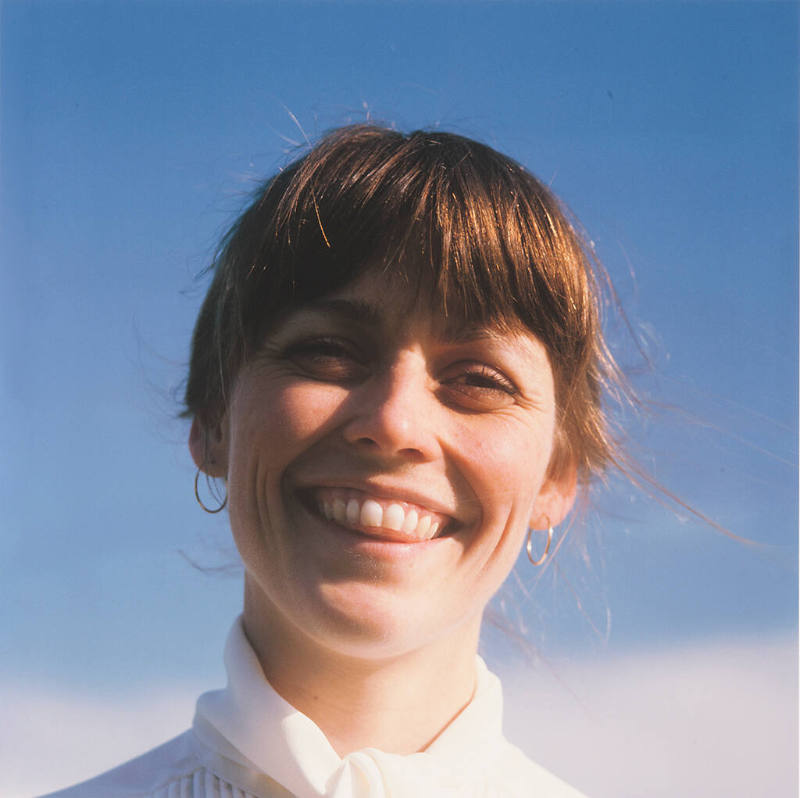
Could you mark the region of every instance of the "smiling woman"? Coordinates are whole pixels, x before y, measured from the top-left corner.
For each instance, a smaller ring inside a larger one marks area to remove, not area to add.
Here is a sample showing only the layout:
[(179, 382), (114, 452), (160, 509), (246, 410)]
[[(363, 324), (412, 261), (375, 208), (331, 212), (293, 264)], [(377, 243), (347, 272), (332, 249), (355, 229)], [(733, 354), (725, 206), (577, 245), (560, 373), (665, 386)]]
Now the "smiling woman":
[(220, 246), (213, 280), (196, 325), (186, 397), (191, 453), (200, 472), (224, 481), (231, 529), (245, 567), (245, 604), (227, 645), (228, 687), (200, 697), (192, 730), (132, 762), (58, 796), (337, 796), (578, 796), (577, 792), (526, 758), (502, 736), (500, 685), (476, 654), (484, 607), (509, 573), (527, 538), (534, 565), (546, 556), (554, 526), (565, 520), (578, 490), (609, 465), (625, 465), (610, 439), (602, 403), (604, 387), (625, 388), (599, 334), (597, 282), (584, 246), (552, 194), (519, 165), (481, 144), (451, 134), (420, 132), (405, 135), (370, 125), (337, 130), (265, 185)]
[[(227, 476), (231, 525), (247, 569), (244, 623), (270, 683), (302, 710), (307, 695), (318, 695), (343, 656), (374, 664), (434, 645), (449, 664), (454, 651), (474, 649), (483, 607), (511, 569), (527, 526), (546, 527), (563, 519), (572, 498), (572, 479), (545, 479), (554, 441), (555, 411), (552, 375), (544, 348), (532, 335), (521, 332), (462, 340), (444, 333), (432, 307), (413, 307), (413, 295), (384, 275), (371, 273), (331, 296), (337, 301), (299, 309), (268, 335), (264, 346), (239, 373), (220, 432), (207, 449), (197, 422), (192, 440), (195, 457), (201, 466), (210, 455), (215, 474)], [(406, 703), (408, 724), (394, 725), (375, 738), (332, 726), (328, 737), (343, 751), (370, 745), (408, 753), (425, 747), (442, 727), (429, 713), (433, 703), (464, 704), (473, 690), (472, 655), (459, 663), (444, 686), (428, 670), (394, 689), (425, 697), (420, 718), (412, 718), (414, 703)], [(367, 326), (340, 312), (340, 307), (366, 307), (378, 321)], [(323, 657), (331, 666), (319, 669)]]

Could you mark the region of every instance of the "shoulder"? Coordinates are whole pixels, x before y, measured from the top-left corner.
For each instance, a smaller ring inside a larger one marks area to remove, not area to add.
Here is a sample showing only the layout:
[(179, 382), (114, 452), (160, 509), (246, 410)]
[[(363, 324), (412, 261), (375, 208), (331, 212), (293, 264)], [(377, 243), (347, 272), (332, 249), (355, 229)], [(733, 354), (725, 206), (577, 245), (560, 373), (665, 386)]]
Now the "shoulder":
[(63, 790), (45, 795), (40, 798), (177, 798), (219, 798), (223, 796), (240, 796), (244, 798), (291, 798), (290, 793), (267, 775), (256, 771), (242, 762), (234, 761), (216, 748), (205, 746), (192, 729), (142, 755), (96, 777)]
[(157, 747), (146, 753), (96, 777), (63, 790), (43, 796), (41, 798), (143, 798), (157, 793), (161, 788), (187, 777), (203, 767), (196, 751), (191, 732), (185, 733)]
[(516, 796), (528, 798), (534, 795), (538, 798), (587, 798), (584, 794), (569, 785), (530, 759), (518, 748), (509, 742), (504, 740), (494, 764), (492, 784), (494, 794), (501, 796)]

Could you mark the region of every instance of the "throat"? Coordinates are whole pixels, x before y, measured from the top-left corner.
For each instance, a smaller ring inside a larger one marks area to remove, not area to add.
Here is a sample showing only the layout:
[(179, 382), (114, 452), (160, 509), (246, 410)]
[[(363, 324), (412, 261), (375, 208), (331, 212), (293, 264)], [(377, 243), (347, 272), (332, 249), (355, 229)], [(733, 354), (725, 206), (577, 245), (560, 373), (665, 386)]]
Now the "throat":
[(472, 700), (476, 683), (477, 624), (472, 628), (459, 630), (458, 641), (451, 637), (420, 649), (386, 659), (359, 658), (326, 649), (295, 629), (280, 628), (261, 613), (254, 619), (245, 612), (245, 631), (269, 683), (281, 697), (312, 720), (322, 731), (339, 757), (369, 747), (392, 753), (405, 755), (422, 751), (434, 741)]

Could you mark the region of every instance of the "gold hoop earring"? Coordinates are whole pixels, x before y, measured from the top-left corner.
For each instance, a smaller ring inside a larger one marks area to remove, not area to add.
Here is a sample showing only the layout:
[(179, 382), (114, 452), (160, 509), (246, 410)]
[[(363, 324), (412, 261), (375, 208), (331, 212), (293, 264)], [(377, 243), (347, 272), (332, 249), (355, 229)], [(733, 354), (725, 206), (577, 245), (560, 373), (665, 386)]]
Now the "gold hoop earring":
[(547, 559), (553, 536), (554, 531), (552, 525), (549, 525), (549, 518), (548, 520), (548, 525), (546, 545), (543, 553), (538, 559), (534, 559), (532, 549), (532, 538), (533, 528), (528, 529), (526, 544), (526, 550), (528, 558), (533, 566), (541, 566)]
[[(226, 506), (228, 497), (227, 492), (219, 507), (215, 509), (211, 509), (204, 504), (199, 494), (198, 484), (199, 480), (200, 470), (198, 467), (194, 480), (194, 493), (197, 502), (204, 511), (210, 514), (215, 514), (221, 512)], [(213, 494), (214, 491), (211, 488), (208, 475), (206, 474), (206, 480), (209, 488), (209, 492)]]

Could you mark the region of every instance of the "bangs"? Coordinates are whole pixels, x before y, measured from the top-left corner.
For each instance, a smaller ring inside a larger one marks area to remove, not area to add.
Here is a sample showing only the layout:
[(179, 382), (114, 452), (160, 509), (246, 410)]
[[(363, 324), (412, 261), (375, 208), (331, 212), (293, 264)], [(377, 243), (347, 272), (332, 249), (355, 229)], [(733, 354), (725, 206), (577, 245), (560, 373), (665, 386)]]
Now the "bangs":
[(553, 473), (572, 463), (584, 477), (599, 471), (614, 451), (600, 402), (605, 386), (624, 385), (605, 346), (599, 324), (599, 289), (593, 268), (593, 259), (555, 196), (522, 166), (487, 146), (454, 134), (420, 131), (407, 134), (370, 125), (345, 127), (328, 134), (304, 156), (268, 181), (223, 240), (212, 267), (214, 276), (195, 327), (185, 410), (211, 428), (222, 418), (238, 371), (261, 347), (266, 332), (294, 309), (347, 287), (366, 272), (377, 270), (411, 288), (411, 295), (441, 319), (445, 327), (527, 328), (546, 347), (555, 379), (559, 440), (553, 460)]
[[(344, 129), (323, 140), (314, 152), (275, 177), (239, 227), (237, 234), (261, 239), (247, 266), (243, 329), (251, 347), (275, 319), (308, 302), (345, 287), (366, 271), (380, 270), (412, 287), (451, 326), (463, 324), (507, 327), (522, 323), (556, 352), (569, 310), (565, 305), (573, 291), (564, 285), (564, 242), (572, 239), (559, 229), (560, 214), (550, 213), (555, 200), (524, 168), (487, 147), (452, 134), (418, 132), (408, 136), (371, 127)], [(249, 220), (256, 229), (246, 230)]]

